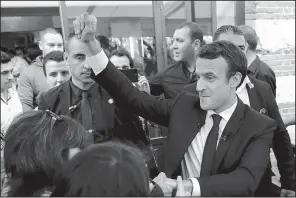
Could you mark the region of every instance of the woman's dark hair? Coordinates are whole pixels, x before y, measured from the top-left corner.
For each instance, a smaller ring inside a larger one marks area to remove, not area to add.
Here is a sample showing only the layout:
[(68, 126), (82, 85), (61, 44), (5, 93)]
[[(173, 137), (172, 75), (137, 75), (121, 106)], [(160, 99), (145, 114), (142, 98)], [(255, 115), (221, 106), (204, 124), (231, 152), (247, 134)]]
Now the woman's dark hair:
[(68, 154), (69, 148), (83, 148), (84, 144), (83, 143), (85, 131), (79, 122), (67, 116), (59, 116), (43, 111), (39, 110), (26, 112), (16, 117), (8, 129), (5, 137), (4, 156), (6, 173), (11, 177), (9, 182), (10, 190), (7, 196), (34, 196), (35, 192), (53, 184), (53, 179), (57, 172), (68, 159)]
[(140, 151), (133, 147), (125, 145), (119, 142), (113, 141), (90, 146), (72, 158), (63, 168), (55, 183), (55, 189), (51, 196), (101, 196), (105, 197), (112, 196), (149, 196), (149, 182), (148, 171), (144, 160)]
[(113, 57), (111, 56), (116, 56), (121, 57), (126, 56), (129, 60), (131, 69), (132, 68), (134, 67), (134, 62), (130, 54), (127, 50), (123, 48), (118, 48), (120, 49), (114, 50), (110, 53), (109, 58)]
[(237, 72), (241, 73), (242, 77), (240, 84), (236, 87), (238, 87), (241, 85), (245, 78), (247, 73), (247, 60), (245, 55), (244, 52), (235, 45), (233, 43), (226, 41), (215, 41), (215, 42), (208, 44), (207, 44), (201, 48), (198, 54), (198, 58), (211, 59), (209, 60), (215, 59), (220, 57), (224, 58), (228, 65), (228, 70), (227, 75), (228, 79), (232, 76), (236, 74)]
[(43, 58), (43, 71), (45, 75), (46, 76), (47, 76), (46, 69), (46, 65), (48, 61), (51, 61), (60, 62), (64, 61), (64, 52), (58, 51), (53, 51), (49, 53)]

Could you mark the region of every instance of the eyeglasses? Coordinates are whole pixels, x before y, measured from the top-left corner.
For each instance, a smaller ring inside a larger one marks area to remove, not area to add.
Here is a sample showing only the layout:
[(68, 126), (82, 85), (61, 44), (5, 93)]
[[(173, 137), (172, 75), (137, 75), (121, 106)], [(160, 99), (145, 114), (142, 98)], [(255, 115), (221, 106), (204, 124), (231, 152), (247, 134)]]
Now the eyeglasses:
[(56, 120), (60, 120), (58, 121), (63, 120), (62, 117), (61, 117), (58, 115), (49, 110), (45, 110), (47, 114), (51, 116), (52, 117), (51, 122), (51, 128), (52, 130), (54, 125), (56, 121)]

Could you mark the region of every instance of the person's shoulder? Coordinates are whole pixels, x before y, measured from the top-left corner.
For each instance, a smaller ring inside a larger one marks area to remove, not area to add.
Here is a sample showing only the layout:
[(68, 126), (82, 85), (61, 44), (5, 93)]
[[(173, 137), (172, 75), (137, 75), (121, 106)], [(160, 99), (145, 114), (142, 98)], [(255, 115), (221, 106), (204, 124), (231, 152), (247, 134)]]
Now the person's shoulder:
[(248, 76), (252, 84), (254, 84), (254, 85), (259, 91), (260, 92), (264, 91), (265, 92), (261, 94), (264, 94), (267, 92), (265, 91), (271, 91), (271, 89), (270, 85), (266, 82), (255, 78), (251, 76)]
[(56, 87), (54, 87), (45, 92), (41, 93), (41, 95), (42, 97), (48, 99), (46, 100), (50, 100), (55, 97), (62, 91), (65, 89), (68, 89), (66, 88), (70, 86), (67, 86), (67, 85), (69, 83), (68, 81)]
[(174, 63), (163, 69), (158, 72), (161, 73), (168, 73), (175, 70), (176, 69), (180, 67), (182, 67), (182, 62), (179, 61), (179, 62)]
[(259, 73), (263, 74), (261, 75), (266, 75), (270, 74), (274, 76), (275, 75), (273, 70), (272, 69), (267, 63), (263, 61), (258, 57), (259, 61), (260, 65), (259, 63), (259, 67), (258, 70), (259, 68)]
[(269, 117), (264, 114), (257, 111), (248, 106), (249, 105), (244, 104), (245, 106), (245, 116), (244, 118), (248, 124), (246, 124), (250, 127), (253, 127), (257, 129), (261, 129), (273, 126), (276, 128), (276, 121)]

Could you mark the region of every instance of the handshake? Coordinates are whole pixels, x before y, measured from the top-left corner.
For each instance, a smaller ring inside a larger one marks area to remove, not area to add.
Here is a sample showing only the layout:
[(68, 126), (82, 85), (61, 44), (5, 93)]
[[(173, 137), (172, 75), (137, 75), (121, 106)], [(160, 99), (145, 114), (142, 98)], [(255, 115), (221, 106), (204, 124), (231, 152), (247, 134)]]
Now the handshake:
[(191, 196), (192, 188), (192, 184), (190, 180), (185, 180), (183, 181), (181, 176), (179, 176), (178, 175), (177, 180), (171, 179), (166, 177), (165, 173), (161, 172), (158, 176), (153, 179), (154, 182), (158, 184), (161, 188), (164, 194), (164, 196), (170, 196), (170, 197), (175, 195), (176, 196)]

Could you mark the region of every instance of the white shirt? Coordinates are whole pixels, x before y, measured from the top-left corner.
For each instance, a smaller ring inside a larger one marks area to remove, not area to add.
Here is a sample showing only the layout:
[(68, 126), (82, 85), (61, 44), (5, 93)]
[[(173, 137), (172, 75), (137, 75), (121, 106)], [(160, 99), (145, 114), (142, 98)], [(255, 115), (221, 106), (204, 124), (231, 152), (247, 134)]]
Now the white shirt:
[[(182, 165), (183, 175), (185, 175), (186, 179), (190, 178), (193, 184), (193, 191), (192, 196), (199, 196), (201, 195), (199, 183), (197, 179), (192, 177), (199, 177), (200, 173), (201, 163), (203, 151), (205, 144), (206, 139), (213, 125), (213, 121), (211, 115), (216, 113), (212, 111), (208, 111), (206, 116), (205, 125), (201, 129), (201, 130), (194, 139), (189, 147), (187, 152), (185, 154), (183, 162), (182, 160)], [(103, 50), (96, 55), (91, 57), (87, 57), (88, 64), (90, 65), (96, 75), (102, 72), (106, 67), (108, 63), (108, 59)], [(219, 114), (222, 118), (219, 127), (219, 139), (220, 139), (222, 133), (227, 123), (234, 111), (237, 105), (237, 100), (235, 104), (228, 109), (224, 111)], [(217, 141), (217, 146), (218, 144), (219, 141)]]
[(1, 133), (2, 131), (5, 135), (7, 129), (15, 117), (17, 115), (21, 113), (22, 113), (22, 106), (20, 100), (16, 91), (11, 88), (12, 89), (8, 89), (8, 99), (6, 102), (2, 93), (1, 94)]
[[(183, 179), (189, 179), (193, 182), (193, 187), (192, 196), (199, 196), (201, 195), (199, 182), (196, 178), (196, 177), (200, 177), (201, 167), (203, 154), (206, 141), (209, 133), (213, 126), (213, 122), (212, 115), (217, 113), (213, 112), (215, 111), (209, 110), (206, 115), (205, 124), (202, 126), (200, 131), (193, 140), (187, 151), (184, 156), (184, 158), (181, 163)], [(235, 110), (236, 107), (238, 102), (237, 101), (229, 108), (219, 114), (222, 118), (220, 122), (219, 127), (217, 146), (216, 148), (218, 147), (219, 141), (223, 131), (227, 123)]]
[(254, 85), (253, 85), (248, 77), (249, 76), (246, 76), (243, 82), (239, 88), (237, 88), (236, 93), (239, 98), (243, 101), (243, 103), (249, 106), (250, 106), (249, 96), (248, 94), (247, 87), (248, 85), (250, 89), (254, 87)]

